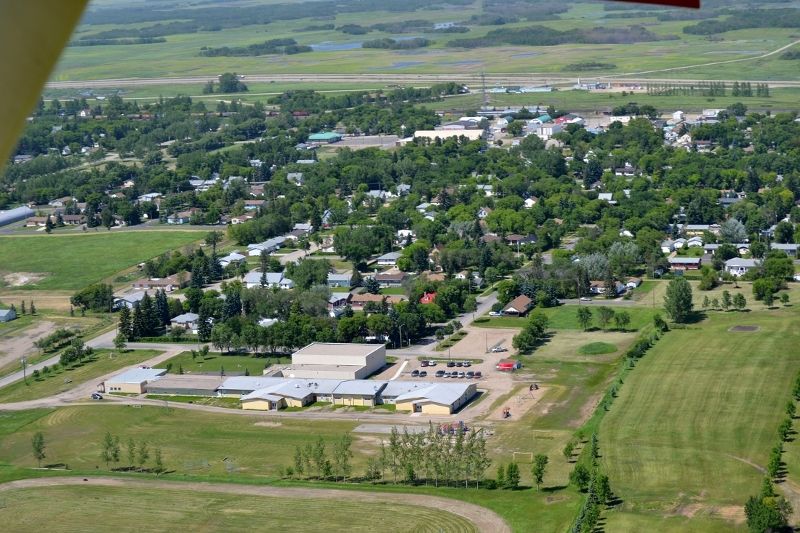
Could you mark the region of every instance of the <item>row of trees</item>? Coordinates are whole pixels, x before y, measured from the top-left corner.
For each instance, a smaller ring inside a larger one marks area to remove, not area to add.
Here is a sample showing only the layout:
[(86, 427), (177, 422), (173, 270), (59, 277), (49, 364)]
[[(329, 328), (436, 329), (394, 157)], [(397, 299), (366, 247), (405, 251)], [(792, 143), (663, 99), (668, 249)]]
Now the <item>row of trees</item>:
[[(631, 316), (629, 312), (624, 310), (620, 311), (615, 311), (607, 306), (602, 306), (597, 309), (597, 315), (598, 324), (601, 329), (605, 329), (609, 323), (614, 322), (618, 330), (624, 331), (631, 322)], [(592, 327), (594, 315), (593, 311), (588, 306), (580, 306), (577, 311), (577, 316), (579, 324), (584, 331), (588, 331)]]
[(325, 440), (320, 436), (313, 445), (309, 443), (305, 447), (297, 446), (295, 450), (293, 466), (287, 467), (286, 472), (288, 476), (313, 477), (320, 479), (330, 479), (346, 481), (352, 473), (351, 460), (353, 456), (351, 449), (352, 439), (349, 434), (345, 433), (333, 444), (331, 458), (327, 456)]
[(758, 494), (750, 497), (745, 504), (745, 513), (750, 531), (757, 532), (776, 531), (783, 530), (788, 524), (788, 520), (792, 512), (791, 504), (783, 497), (777, 494), (774, 488), (773, 482), (780, 481), (786, 474), (782, 460), (783, 449), (784, 443), (788, 441), (793, 430), (793, 422), (797, 411), (796, 402), (800, 400), (800, 374), (798, 374), (793, 385), (792, 398), (787, 402), (785, 410), (786, 417), (779, 426), (777, 434), (778, 442), (771, 451), (769, 461), (767, 465), (767, 474), (763, 480), (761, 489)]
[(139, 338), (157, 336), (163, 333), (165, 329), (170, 323), (172, 317), (183, 311), (179, 301), (173, 299), (174, 304), (171, 304), (166, 295), (165, 290), (160, 289), (155, 292), (155, 296), (151, 297), (149, 293), (145, 293), (141, 300), (134, 306), (132, 314), (128, 306), (123, 306), (120, 310), (118, 321), (118, 331), (127, 341), (133, 341)]
[(724, 290), (721, 299), (715, 297), (711, 299), (706, 295), (702, 302), (703, 309), (721, 309), (727, 311), (732, 308), (741, 311), (745, 309), (747, 305), (747, 301), (745, 297), (742, 293), (737, 293), (732, 296), (728, 290)]
[[(131, 470), (137, 467), (141, 470), (145, 470), (145, 466), (150, 458), (150, 449), (148, 443), (143, 440), (138, 443), (131, 436), (127, 443), (126, 451), (128, 465), (127, 469)], [(121, 451), (120, 437), (107, 432), (102, 440), (100, 457), (102, 461), (106, 463), (107, 469), (112, 463), (116, 464), (121, 462)], [(157, 474), (162, 474), (165, 470), (161, 448), (156, 448), (153, 452), (153, 466), (149, 470)]]

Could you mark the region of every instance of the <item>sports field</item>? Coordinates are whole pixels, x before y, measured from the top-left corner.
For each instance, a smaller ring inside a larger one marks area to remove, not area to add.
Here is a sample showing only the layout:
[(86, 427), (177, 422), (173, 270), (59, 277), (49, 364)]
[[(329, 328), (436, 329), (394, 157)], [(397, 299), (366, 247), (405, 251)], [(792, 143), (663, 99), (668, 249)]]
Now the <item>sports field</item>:
[(44, 526), (48, 532), (69, 532), (99, 528), (123, 532), (160, 531), (186, 531), (221, 532), (261, 530), (317, 533), (323, 520), (327, 531), (372, 532), (379, 522), (382, 532), (477, 532), (474, 525), (463, 517), (441, 510), (386, 501), (367, 503), (356, 497), (351, 500), (252, 496), (239, 494), (203, 493), (187, 490), (148, 489), (125, 487), (52, 487), (14, 490), (0, 493), (0, 518), (6, 531), (32, 531)]
[[(628, 376), (619, 396), (602, 422), (600, 432), (602, 462), (610, 477), (614, 490), (624, 502), (618, 509), (607, 514), (607, 528), (611, 531), (727, 531), (744, 529), (743, 505), (748, 496), (758, 491), (762, 477), (759, 467), (766, 465), (794, 378), (800, 368), (800, 354), (796, 349), (800, 336), (796, 328), (798, 314), (790, 308), (746, 313), (712, 313), (703, 322), (670, 332), (642, 359)], [(734, 325), (752, 325), (760, 328), (753, 332), (731, 332)]]
[(204, 232), (184, 231), (142, 231), (110, 232), (103, 230), (96, 233), (70, 235), (0, 236), (0, 278), (10, 273), (30, 275), (31, 282), (16, 286), (6, 281), (7, 288), (24, 289), (59, 289), (76, 290), (90, 284), (102, 281), (116, 273), (170, 250), (198, 241), (204, 237)]

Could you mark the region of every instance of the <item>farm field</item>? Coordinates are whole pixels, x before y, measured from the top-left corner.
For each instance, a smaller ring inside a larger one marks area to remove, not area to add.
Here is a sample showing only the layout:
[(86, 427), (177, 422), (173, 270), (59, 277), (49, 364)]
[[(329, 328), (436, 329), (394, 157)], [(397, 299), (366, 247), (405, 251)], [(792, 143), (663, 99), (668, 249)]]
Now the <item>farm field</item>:
[[(46, 522), (48, 531), (67, 532), (85, 528), (87, 524), (114, 522), (114, 530), (124, 532), (139, 532), (143, 527), (142, 509), (147, 509), (146, 525), (149, 530), (222, 532), (251, 530), (257, 523), (257, 529), (275, 531), (317, 532), (320, 526), (319, 518), (324, 516), (326, 529), (365, 532), (374, 531), (376, 521), (380, 522), (382, 530), (389, 532), (413, 531), (426, 532), (473, 532), (478, 530), (469, 520), (445, 511), (390, 502), (365, 502), (358, 498), (351, 500), (253, 496), (240, 494), (200, 493), (189, 490), (150, 489), (126, 487), (49, 487), (13, 490), (1, 494), (5, 505), (0, 510), (0, 518), (10, 531), (31, 530)], [(52, 502), (43, 507), (41, 501)]]
[(38, 379), (29, 376), (26, 384), (23, 380), (13, 383), (0, 389), (0, 403), (7, 403), (31, 400), (48, 397), (68, 391), (82, 384), (124, 367), (140, 363), (156, 356), (162, 352), (153, 350), (131, 350), (121, 354), (115, 350), (98, 349), (94, 351), (93, 355), (81, 364), (66, 369), (62, 368)]
[[(766, 464), (794, 378), (800, 368), (800, 355), (796, 350), (799, 335), (796, 329), (797, 313), (790, 309), (744, 313), (712, 313), (702, 322), (669, 332), (638, 364), (628, 376), (619, 396), (601, 423), (599, 433), (602, 462), (622, 503), (617, 509), (607, 513), (607, 528), (611, 531), (647, 530), (670, 531), (721, 531), (744, 530), (743, 505), (748, 496), (759, 491), (762, 475), (758, 468)], [(731, 332), (730, 328), (737, 325), (751, 325), (760, 328), (753, 332)]]
[(72, 235), (10, 236), (0, 236), (0, 256), (2, 260), (0, 276), (12, 273), (30, 275), (30, 282), (15, 288), (44, 290), (51, 289), (76, 290), (90, 284), (102, 281), (116, 273), (167, 251), (198, 241), (205, 235), (201, 232), (164, 230), (160, 231), (110, 232)]

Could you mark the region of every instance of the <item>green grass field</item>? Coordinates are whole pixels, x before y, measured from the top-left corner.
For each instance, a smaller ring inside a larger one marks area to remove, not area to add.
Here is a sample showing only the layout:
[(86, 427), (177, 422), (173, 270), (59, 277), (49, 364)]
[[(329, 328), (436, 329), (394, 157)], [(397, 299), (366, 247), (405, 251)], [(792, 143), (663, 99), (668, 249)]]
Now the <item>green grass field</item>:
[(31, 273), (44, 277), (39, 281), (18, 288), (30, 289), (79, 289), (89, 284), (102, 281), (116, 273), (167, 251), (201, 240), (205, 234), (191, 231), (133, 231), (113, 233), (104, 231), (96, 233), (71, 235), (47, 235), (18, 237), (0, 236), (0, 254), (2, 258), (0, 275), (10, 273)]
[[(548, 329), (565, 330), (582, 329), (577, 317), (578, 305), (563, 305), (561, 306), (541, 309), (549, 319)], [(639, 306), (608, 306), (617, 312), (624, 311), (630, 313), (631, 323), (625, 328), (629, 331), (637, 330), (648, 324), (652, 323), (653, 316), (660, 310)], [(473, 322), (475, 326), (490, 328), (520, 328), (524, 326), (526, 318), (508, 317), (491, 317), (487, 321)], [(592, 304), (589, 308), (593, 311), (593, 327), (599, 327), (597, 321), (598, 314), (597, 309), (601, 306)], [(616, 326), (612, 320), (605, 328), (612, 329)]]
[[(113, 522), (115, 531), (138, 532), (145, 528), (151, 531), (187, 531), (222, 532), (258, 529), (274, 531), (319, 532), (320, 520), (324, 517), (325, 528), (334, 531), (371, 532), (379, 521), (383, 532), (411, 531), (426, 532), (475, 532), (475, 526), (466, 519), (443, 510), (386, 502), (364, 502), (359, 499), (345, 500), (265, 497), (217, 493), (200, 493), (187, 490), (145, 489), (129, 487), (78, 487), (21, 489), (3, 493), (0, 517), (8, 531), (30, 531), (46, 523), (49, 532), (67, 532), (86, 529), (96, 524)], [(43, 507), (42, 501), (51, 502)], [(146, 517), (141, 513), (146, 509)]]
[[(671, 331), (652, 349), (630, 374), (600, 428), (602, 463), (609, 475), (615, 491), (624, 502), (620, 508), (607, 514), (609, 531), (730, 531), (743, 529), (742, 506), (749, 495), (758, 492), (763, 474), (756, 468), (766, 464), (793, 380), (800, 366), (800, 356), (795, 348), (800, 337), (796, 328), (797, 314), (790, 309), (744, 313), (713, 313), (704, 321), (685, 329)], [(734, 325), (753, 325), (761, 328), (755, 332), (731, 332)]]
[(124, 367), (137, 364), (147, 360), (162, 352), (150, 350), (133, 350), (121, 354), (115, 350), (106, 350), (102, 349), (95, 351), (90, 360), (86, 358), (82, 364), (68, 368), (59, 367), (59, 370), (55, 371), (36, 379), (29, 375), (27, 382), (23, 381), (16, 382), (0, 389), (0, 403), (6, 403), (24, 401), (47, 397), (68, 391), (84, 383)]
[(290, 358), (280, 358), (274, 357), (266, 358), (254, 357), (247, 355), (227, 355), (216, 352), (210, 352), (207, 358), (197, 357), (193, 361), (190, 350), (179, 354), (160, 364), (156, 365), (157, 368), (165, 368), (171, 363), (170, 373), (178, 373), (181, 367), (185, 373), (219, 373), (221, 369), (230, 372), (240, 374), (248, 370), (250, 374), (254, 376), (261, 375), (266, 367), (279, 362), (288, 363)]
[(617, 348), (614, 344), (603, 342), (593, 342), (582, 346), (578, 349), (578, 353), (585, 355), (598, 355), (616, 352)]

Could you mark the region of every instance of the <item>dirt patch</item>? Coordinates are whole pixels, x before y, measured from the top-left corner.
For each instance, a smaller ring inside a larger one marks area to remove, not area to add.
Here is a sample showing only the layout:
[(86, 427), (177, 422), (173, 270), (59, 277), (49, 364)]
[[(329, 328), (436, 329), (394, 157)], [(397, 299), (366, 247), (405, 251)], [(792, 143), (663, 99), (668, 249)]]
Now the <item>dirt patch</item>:
[(8, 287), (19, 287), (37, 283), (46, 277), (46, 274), (41, 273), (19, 272), (3, 275), (3, 280)]
[(257, 422), (253, 425), (263, 427), (281, 427), (282, 423), (278, 422), (266, 421), (259, 421), (261, 422)]
[[(538, 390), (529, 390), (528, 386), (516, 388), (513, 394), (505, 401), (500, 404), (488, 417), (489, 420), (520, 420), (537, 405), (544, 396), (547, 390), (546, 387), (540, 386)], [(503, 419), (503, 412), (507, 407), (510, 411), (511, 416), (507, 419)]]
[(744, 523), (746, 519), (743, 506), (723, 506), (695, 503), (683, 505), (676, 508), (672, 514), (679, 515), (688, 518), (694, 518), (698, 514), (702, 515), (715, 516), (734, 523), (739, 524)]
[(49, 321), (43, 321), (34, 325), (0, 338), (0, 367), (4, 366), (17, 361), (20, 357), (29, 355), (35, 353), (37, 350), (35, 342), (46, 336), (56, 329), (56, 324)]
[(747, 325), (738, 325), (730, 328), (729, 327), (729, 331), (734, 332), (754, 332), (759, 330), (760, 328), (759, 326)]

